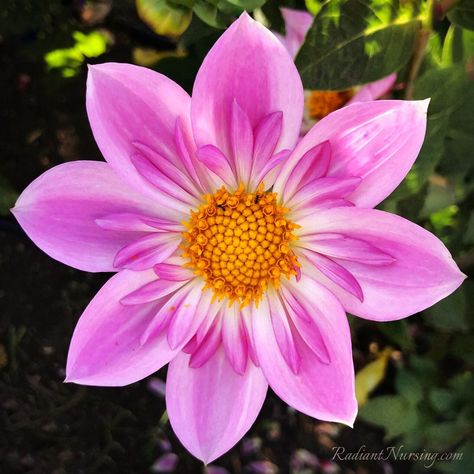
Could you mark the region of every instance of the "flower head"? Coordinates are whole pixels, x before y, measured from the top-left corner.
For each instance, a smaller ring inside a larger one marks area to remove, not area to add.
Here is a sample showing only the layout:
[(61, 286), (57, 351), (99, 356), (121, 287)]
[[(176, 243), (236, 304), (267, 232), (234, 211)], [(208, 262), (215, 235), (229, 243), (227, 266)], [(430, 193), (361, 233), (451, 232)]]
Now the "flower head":
[(88, 385), (121, 386), (140, 380), (169, 363), (166, 387), (167, 410), (173, 430), (191, 453), (208, 463), (230, 449), (249, 429), (263, 404), (268, 385), (292, 407), (319, 419), (352, 424), (357, 413), (350, 334), (345, 311), (380, 322), (402, 318), (430, 306), (456, 289), (464, 278), (441, 242), (426, 230), (400, 217), (372, 209), (400, 183), (416, 159), (425, 135), (427, 102), (383, 101), (352, 104), (325, 117), (298, 142), (304, 98), (301, 82), (291, 57), (273, 34), (244, 14), (219, 39), (205, 59), (196, 79), (192, 99), (176, 84), (156, 72), (126, 64), (104, 64), (90, 68), (87, 90), (87, 110), (93, 133), (107, 162), (79, 161), (57, 166), (38, 178), (21, 195), (13, 212), (34, 243), (54, 258), (82, 270), (117, 272), (95, 296), (78, 322), (71, 342), (67, 365), (67, 381)]

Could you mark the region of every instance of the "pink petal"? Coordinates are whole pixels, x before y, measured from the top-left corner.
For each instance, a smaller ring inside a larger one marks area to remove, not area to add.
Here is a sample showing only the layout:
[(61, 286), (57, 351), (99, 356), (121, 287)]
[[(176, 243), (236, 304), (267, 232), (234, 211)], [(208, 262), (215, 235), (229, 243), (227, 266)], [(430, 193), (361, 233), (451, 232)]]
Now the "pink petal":
[(297, 163), (291, 172), (287, 181), (282, 189), (275, 187), (275, 192), (282, 195), (282, 199), (286, 202), (292, 198), (296, 192), (314, 180), (325, 177), (329, 168), (331, 157), (331, 149), (330, 142), (326, 141), (319, 144), (307, 151)]
[(175, 281), (159, 280), (157, 279), (150, 282), (128, 294), (119, 301), (124, 305), (134, 305), (148, 303), (159, 299), (172, 293), (184, 285), (186, 283), (182, 281), (177, 282)]
[(304, 41), (306, 35), (313, 21), (313, 16), (309, 13), (305, 11), (296, 10), (288, 8), (280, 8), (285, 24), (286, 35), (283, 39), (283, 43), (292, 57), (294, 58)]
[(182, 224), (167, 220), (141, 214), (123, 212), (117, 213), (107, 214), (95, 220), (95, 223), (105, 230), (137, 232), (148, 232), (158, 230), (179, 232), (183, 230)]
[(230, 129), (233, 162), (237, 173), (237, 182), (249, 183), (250, 173), (252, 168), (253, 138), (253, 132), (251, 123), (247, 114), (238, 103), (235, 98), (231, 105), (231, 112)]
[(246, 334), (241, 315), (235, 304), (232, 307), (227, 309), (222, 319), (222, 340), (226, 356), (234, 370), (239, 374), (243, 375), (246, 369), (248, 356), (248, 347)]
[[(285, 309), (290, 318), (292, 323), (304, 341), (323, 364), (331, 364), (331, 356), (325, 342), (322, 334), (318, 327), (317, 322), (319, 318), (324, 319), (324, 313), (322, 316), (319, 307), (314, 305), (312, 300), (305, 294), (303, 285), (283, 285), (281, 290), (282, 296), (282, 300), (285, 304)], [(303, 284), (307, 283), (307, 277), (303, 282)]]
[(207, 308), (199, 305), (203, 291), (203, 283), (195, 283), (190, 289), (185, 299), (175, 310), (167, 331), (167, 337), (170, 347), (174, 349), (185, 344), (196, 332), (207, 313)]
[(283, 120), (283, 116), (282, 112), (274, 112), (263, 118), (257, 126), (255, 132), (255, 141), (253, 151), (254, 166), (253, 173), (258, 173), (271, 158), (274, 152), (281, 134)]
[(199, 201), (196, 197), (191, 195), (178, 185), (171, 179), (156, 168), (145, 156), (135, 153), (131, 155), (130, 160), (140, 175), (161, 194), (160, 201), (165, 201), (169, 207), (186, 215), (190, 208), (197, 207)]
[(287, 202), (287, 206), (290, 207), (293, 212), (297, 212), (301, 209), (304, 209), (324, 200), (331, 199), (345, 198), (349, 195), (360, 185), (361, 179), (357, 177), (338, 178), (330, 177), (316, 179), (297, 191), (293, 198)]
[(221, 344), (222, 340), (222, 316), (218, 315), (213, 321), (212, 325), (206, 333), (202, 340), (192, 352), (189, 364), (190, 368), (198, 368), (205, 364), (215, 353)]
[(395, 84), (397, 77), (396, 73), (393, 73), (381, 79), (365, 85), (356, 93), (346, 105), (358, 102), (365, 102), (375, 100), (379, 98), (389, 92)]
[(315, 252), (304, 250), (303, 255), (322, 273), (334, 283), (360, 300), (363, 301), (364, 297), (361, 287), (357, 280), (344, 266), (340, 265), (331, 259)]
[(282, 304), (278, 297), (278, 293), (274, 290), (268, 300), (271, 319), (273, 329), (278, 346), (283, 357), (293, 373), (297, 374), (301, 364), (301, 359), (296, 347), (285, 308)]
[(414, 163), (422, 145), (426, 129), (426, 112), (429, 101), (380, 100), (371, 102), (353, 104), (331, 113), (320, 121), (301, 139), (292, 155), (284, 164), (276, 182), (275, 189), (282, 189), (293, 169), (306, 152), (318, 144), (330, 140), (332, 156), (327, 176), (342, 178), (357, 176), (362, 178), (361, 185), (347, 198), (360, 207), (374, 207), (386, 197), (398, 186)]
[[(348, 312), (365, 318), (383, 321), (399, 319), (423, 310), (450, 294), (461, 284), (465, 277), (459, 270), (443, 243), (428, 231), (398, 216), (376, 210), (368, 210), (353, 208), (338, 208), (317, 213), (299, 222), (302, 226), (300, 239), (302, 247), (318, 233), (336, 233), (360, 240), (385, 252), (393, 258), (395, 262), (384, 265), (373, 265), (370, 261), (366, 264), (358, 259), (337, 259), (338, 263), (343, 266), (356, 278), (362, 289), (364, 297), (364, 302), (342, 290), (323, 275), (318, 276), (338, 297)], [(359, 251), (356, 247), (355, 254)]]
[(202, 193), (198, 188), (199, 186), (199, 182), (194, 180), (194, 178), (190, 178), (186, 172), (181, 170), (172, 162), (168, 160), (147, 145), (137, 141), (132, 143), (140, 154), (147, 158), (148, 160), (161, 175), (165, 176), (175, 184), (175, 187), (179, 187), (188, 194), (189, 194), (193, 197), (199, 198)]
[(343, 260), (358, 261), (370, 265), (387, 265), (392, 263), (396, 260), (392, 256), (380, 249), (362, 240), (353, 238), (340, 234), (326, 234), (318, 233), (313, 236), (310, 241), (305, 239), (305, 248), (309, 249), (332, 258), (338, 258)]
[(163, 302), (141, 335), (140, 340), (141, 344), (145, 344), (159, 335), (166, 329), (167, 338), (169, 345), (172, 349), (179, 347), (184, 347), (195, 334), (201, 324), (207, 313), (207, 308), (201, 306), (202, 283), (196, 280), (193, 280), (182, 286)]
[(161, 302), (150, 303), (139, 306), (125, 306), (119, 303), (125, 295), (157, 278), (152, 271), (142, 272), (134, 272), (125, 270), (115, 275), (104, 285), (85, 310), (76, 327), (70, 345), (66, 370), (67, 376), (66, 381), (86, 385), (109, 386), (123, 386), (141, 379), (155, 372), (171, 360), (177, 352), (170, 349), (165, 336), (161, 336), (144, 345), (140, 344), (140, 336), (155, 314)]
[[(292, 407), (310, 416), (323, 420), (341, 422), (352, 426), (357, 410), (354, 390), (354, 374), (349, 326), (344, 311), (334, 296), (322, 286), (303, 275), (300, 282), (296, 283), (296, 287), (303, 286), (312, 304), (318, 308), (318, 314), (314, 318), (329, 353), (330, 364), (322, 362), (305, 342), (298, 331), (292, 331), (296, 346), (301, 358), (301, 363), (297, 375), (289, 368), (280, 351), (272, 327), (267, 301), (263, 300), (257, 309), (253, 309), (252, 329), (259, 362), (267, 380), (276, 394)], [(311, 311), (308, 316), (313, 317)]]
[(151, 268), (158, 263), (162, 262), (172, 255), (181, 242), (181, 238), (180, 234), (168, 232), (155, 232), (144, 236), (123, 247), (117, 254), (114, 261), (114, 266), (116, 269), (121, 268), (127, 268), (133, 270), (143, 270)]
[(191, 279), (195, 275), (192, 271), (179, 265), (170, 264), (166, 263), (161, 263), (154, 266), (154, 272), (158, 275), (160, 279), (172, 281), (186, 281)]
[[(260, 122), (271, 113), (279, 111), (283, 112), (283, 122), (282, 131), (275, 153), (283, 149), (292, 149), (297, 141), (302, 118), (304, 101), (302, 85), (299, 75), (289, 55), (270, 31), (250, 18), (245, 12), (222, 35), (207, 55), (197, 75), (194, 87), (191, 110), (194, 135), (198, 146), (211, 145), (217, 146), (226, 156), (234, 160), (234, 150), (232, 138), (232, 119), (235, 102), (248, 118), (251, 127), (254, 131)], [(245, 145), (249, 142), (245, 137)]]
[[(147, 216), (159, 214), (160, 211), (154, 202), (138, 194), (119, 178), (106, 163), (86, 161), (64, 163), (49, 170), (34, 181), (26, 188), (18, 199), (12, 212), (29, 237), (45, 252), (52, 257), (66, 264), (85, 271), (115, 271), (113, 260), (118, 250), (132, 241), (144, 235), (144, 232), (125, 230), (119, 226), (112, 230), (106, 230), (96, 223), (97, 220), (114, 213), (128, 213)], [(169, 218), (173, 220), (176, 216), (170, 211)]]
[(180, 86), (164, 76), (149, 69), (129, 64), (106, 63), (89, 67), (86, 102), (89, 120), (97, 143), (104, 157), (119, 175), (139, 191), (157, 199), (163, 198), (162, 193), (139, 173), (133, 165), (130, 158), (137, 151), (132, 142), (139, 142), (154, 150), (160, 155), (184, 170), (184, 165), (180, 161), (175, 139), (175, 128), (178, 117), (189, 124), (190, 104), (190, 97)]
[(244, 375), (236, 374), (221, 348), (199, 369), (189, 367), (190, 356), (183, 353), (179, 354), (169, 365), (166, 388), (166, 404), (171, 425), (174, 431), (187, 450), (207, 464), (222, 455), (235, 445), (249, 429), (255, 420), (261, 408), (267, 392), (267, 383), (260, 369), (249, 363)]
[(234, 172), (230, 163), (226, 156), (215, 146), (211, 145), (206, 145), (199, 148), (196, 153), (197, 159), (212, 172), (222, 179), (222, 181), (231, 187), (235, 186), (236, 181)]

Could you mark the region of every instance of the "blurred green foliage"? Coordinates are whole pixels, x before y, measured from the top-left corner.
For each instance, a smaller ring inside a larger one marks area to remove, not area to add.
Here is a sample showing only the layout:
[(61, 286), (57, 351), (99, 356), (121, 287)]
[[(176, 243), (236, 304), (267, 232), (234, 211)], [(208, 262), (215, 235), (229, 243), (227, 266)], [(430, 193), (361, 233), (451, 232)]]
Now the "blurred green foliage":
[[(314, 15), (314, 21), (296, 60), (306, 88), (338, 90), (361, 85), (394, 72), (398, 74), (397, 87), (390, 93), (395, 99), (431, 99), (426, 139), (417, 162), (402, 184), (380, 207), (404, 216), (431, 230), (443, 240), (465, 273), (472, 277), (474, 265), (474, 1), (438, 2), (415, 0), (305, 0), (280, 2), (276, 0), (213, 0), (61, 1), (3, 0), (0, 10), (0, 46), (14, 50), (19, 76), (28, 67), (41, 77), (39, 88), (46, 102), (55, 99), (59, 105), (71, 80), (78, 94), (83, 94), (85, 63), (91, 61), (143, 61), (175, 80), (189, 91), (202, 60), (220, 33), (246, 8), (278, 33), (285, 33), (279, 6), (307, 9)], [(457, 292), (421, 314), (402, 321), (376, 324), (352, 318), (355, 354), (359, 354), (359, 367), (368, 367), (374, 357), (369, 350), (370, 343), (395, 349), (387, 367), (372, 366), (378, 371), (376, 382), (367, 382), (367, 401), (360, 409), (359, 420), (384, 430), (386, 443), (403, 444), (407, 450), (462, 451), (464, 459), (454, 462), (436, 462), (435, 467), (440, 472), (459, 474), (474, 472), (474, 312), (474, 284), (468, 280)], [(55, 138), (56, 129), (41, 142), (47, 123), (27, 131), (14, 145), (29, 150), (38, 150), (38, 156), (53, 156), (56, 161), (81, 158)], [(8, 158), (2, 164), (0, 183), (0, 214), (5, 217), (19, 190), (26, 184)], [(35, 106), (35, 99), (29, 99), (25, 80), (10, 73), (7, 83), (25, 109)], [(77, 142), (82, 143), (87, 123), (82, 111), (82, 129), (75, 130)], [(425, 471), (423, 467), (415, 463), (411, 472)], [(60, 144), (66, 151), (54, 155)], [(38, 165), (29, 175), (40, 174)], [(39, 110), (45, 114), (46, 106)]]

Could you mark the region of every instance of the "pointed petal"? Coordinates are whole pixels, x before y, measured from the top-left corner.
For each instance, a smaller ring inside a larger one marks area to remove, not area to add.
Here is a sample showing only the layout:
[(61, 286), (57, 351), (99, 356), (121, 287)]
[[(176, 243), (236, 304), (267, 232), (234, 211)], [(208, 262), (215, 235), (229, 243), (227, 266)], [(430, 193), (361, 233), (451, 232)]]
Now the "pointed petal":
[(234, 187), (236, 184), (235, 174), (229, 161), (225, 155), (215, 146), (211, 145), (206, 145), (199, 148), (196, 153), (197, 159), (207, 168), (219, 177), (230, 187)]
[(154, 233), (146, 235), (136, 240), (122, 248), (117, 254), (114, 261), (114, 265), (115, 269), (124, 268), (135, 270), (143, 270), (153, 268), (153, 266), (166, 260), (178, 247), (181, 241), (181, 234), (166, 232), (154, 232)]
[(312, 181), (326, 176), (329, 168), (331, 157), (331, 147), (329, 141), (325, 141), (308, 150), (296, 164), (290, 174), (285, 184), (279, 181), (275, 184), (275, 192), (282, 196), (283, 202), (288, 202), (298, 190), (302, 188)]
[(182, 232), (183, 228), (182, 224), (167, 220), (141, 214), (128, 212), (120, 212), (118, 213), (107, 214), (95, 220), (95, 223), (105, 230), (137, 232), (147, 232), (159, 230), (164, 231)]
[(318, 233), (311, 237), (311, 239), (305, 239), (304, 246), (305, 248), (332, 258), (352, 261), (356, 261), (371, 265), (381, 266), (393, 263), (395, 260), (391, 255), (377, 247), (365, 241), (346, 236), (342, 234), (330, 233)]
[(357, 177), (336, 178), (332, 177), (326, 177), (324, 178), (316, 179), (297, 191), (293, 198), (287, 202), (287, 206), (295, 212), (315, 205), (319, 202), (329, 199), (338, 199), (347, 197), (361, 184), (361, 178)]
[(425, 136), (428, 101), (380, 100), (366, 103), (355, 103), (332, 113), (317, 123), (299, 142), (293, 153), (285, 163), (277, 180), (277, 188), (282, 186), (298, 162), (305, 153), (316, 145), (326, 140), (330, 141), (332, 154), (330, 167), (327, 176), (344, 178), (350, 176), (358, 176), (362, 178), (361, 184), (348, 198), (359, 207), (374, 207), (386, 197), (398, 186), (412, 166), (420, 150)]
[(248, 183), (250, 178), (250, 173), (252, 168), (253, 158), (252, 154), (254, 145), (253, 142), (253, 132), (251, 123), (247, 114), (234, 98), (231, 105), (231, 142), (234, 167), (237, 173), (237, 181), (240, 182)]
[(224, 313), (222, 324), (222, 340), (226, 356), (234, 370), (237, 374), (244, 375), (246, 369), (248, 356), (248, 347), (245, 329), (240, 312), (237, 308), (235, 304)]
[(243, 13), (222, 35), (205, 58), (196, 78), (191, 107), (193, 131), (198, 146), (211, 145), (217, 146), (226, 156), (233, 159), (232, 132), (233, 105), (235, 101), (245, 113), (254, 131), (263, 118), (274, 112), (281, 111), (283, 115), (283, 123), (281, 136), (274, 153), (284, 149), (292, 149), (297, 141), (302, 118), (304, 101), (301, 81), (293, 62), (287, 52), (270, 31), (250, 18), (247, 13)]
[(172, 293), (177, 290), (186, 283), (182, 281), (176, 282), (156, 279), (133, 291), (119, 301), (124, 305), (135, 305), (148, 303), (159, 299)]
[(155, 272), (160, 279), (172, 281), (186, 281), (191, 279), (195, 274), (190, 270), (181, 266), (172, 264), (164, 263), (160, 263), (153, 267)]
[(358, 102), (365, 102), (375, 100), (379, 98), (390, 91), (394, 85), (396, 81), (397, 77), (396, 73), (393, 73), (381, 79), (365, 85), (356, 93), (346, 105)]
[(300, 222), (302, 234), (300, 238), (303, 246), (306, 240), (319, 233), (339, 233), (355, 239), (361, 240), (387, 253), (394, 259), (394, 263), (378, 266), (354, 260), (338, 259), (338, 263), (343, 266), (356, 278), (362, 289), (364, 296), (363, 302), (339, 288), (326, 278), (321, 279), (338, 297), (348, 312), (369, 319), (382, 321), (400, 319), (425, 309), (451, 293), (461, 284), (465, 277), (459, 270), (445, 246), (432, 234), (419, 226), (400, 217), (382, 211), (352, 208), (336, 208), (309, 216)]
[(155, 279), (156, 275), (152, 271), (142, 272), (134, 272), (125, 270), (115, 275), (104, 285), (85, 310), (74, 331), (69, 350), (66, 372), (67, 376), (66, 381), (86, 385), (109, 386), (123, 386), (139, 380), (155, 372), (171, 360), (177, 352), (170, 349), (165, 336), (161, 336), (144, 345), (140, 345), (140, 337), (159, 307), (160, 301), (137, 306), (124, 306), (119, 302), (127, 294)]
[(263, 118), (257, 126), (255, 132), (255, 140), (253, 154), (254, 165), (252, 174), (259, 174), (266, 164), (271, 158), (274, 152), (281, 134), (283, 120), (283, 116), (282, 112), (274, 112)]
[(133, 142), (141, 142), (178, 166), (185, 169), (180, 161), (175, 142), (175, 127), (178, 117), (189, 123), (190, 105), (190, 97), (181, 87), (166, 77), (149, 69), (129, 64), (106, 63), (89, 67), (86, 102), (89, 120), (97, 143), (104, 157), (119, 175), (138, 191), (159, 199), (162, 195), (159, 190), (142, 177), (130, 161), (131, 155), (136, 151)]
[(318, 313), (314, 320), (323, 338), (329, 354), (330, 364), (323, 363), (304, 341), (298, 331), (293, 332), (297, 349), (301, 357), (301, 364), (297, 374), (291, 371), (280, 352), (272, 327), (267, 301), (263, 300), (257, 309), (253, 309), (252, 327), (258, 358), (262, 369), (270, 385), (277, 395), (294, 408), (310, 416), (327, 421), (334, 421), (352, 425), (357, 411), (354, 388), (354, 374), (349, 326), (344, 311), (334, 296), (321, 285), (311, 281), (303, 274), (301, 280), (296, 285), (310, 286), (312, 304), (318, 308)]
[(199, 369), (189, 367), (190, 356), (183, 353), (179, 354), (169, 366), (166, 387), (166, 404), (171, 425), (174, 431), (187, 450), (207, 464), (222, 455), (235, 445), (251, 427), (260, 410), (266, 395), (268, 385), (260, 369), (249, 363), (244, 375), (236, 374), (221, 348)]
[(291, 370), (296, 374), (298, 373), (301, 363), (301, 358), (297, 350), (289, 323), (287, 314), (284, 307), (279, 299), (277, 292), (273, 290), (269, 295), (268, 301), (272, 325), (277, 344), (283, 357)]
[(361, 286), (355, 277), (343, 266), (337, 263), (333, 260), (316, 252), (308, 250), (301, 251), (305, 257), (322, 273), (334, 283), (361, 301), (364, 301), (364, 295)]
[(304, 41), (306, 35), (314, 19), (310, 13), (303, 11), (287, 8), (280, 8), (285, 24), (285, 37), (283, 37), (283, 43), (292, 57), (294, 58)]
[(218, 315), (213, 321), (210, 327), (202, 340), (198, 345), (196, 349), (192, 351), (191, 357), (188, 365), (192, 368), (198, 368), (205, 364), (215, 353), (220, 346), (222, 341), (222, 316)]
[[(118, 228), (108, 230), (97, 224), (96, 220), (111, 214), (127, 212), (142, 215), (156, 215), (157, 207), (154, 202), (138, 194), (119, 178), (106, 163), (89, 161), (78, 161), (63, 164), (50, 169), (30, 184), (19, 197), (12, 212), (22, 227), (35, 244), (52, 257), (66, 264), (85, 271), (115, 271), (113, 261), (118, 249), (144, 235), (144, 232), (133, 232)], [(175, 218), (174, 214), (170, 212), (170, 218)]]

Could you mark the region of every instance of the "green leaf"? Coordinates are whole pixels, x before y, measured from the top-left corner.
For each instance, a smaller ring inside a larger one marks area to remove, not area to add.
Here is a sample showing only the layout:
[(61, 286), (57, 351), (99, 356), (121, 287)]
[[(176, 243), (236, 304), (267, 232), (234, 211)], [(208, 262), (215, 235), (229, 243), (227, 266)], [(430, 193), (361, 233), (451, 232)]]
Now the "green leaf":
[(458, 453), (462, 453), (462, 458), (459, 460), (454, 462), (453, 474), (463, 474), (470, 473), (474, 472), (474, 439), (470, 439), (459, 447), (457, 450)]
[(406, 350), (412, 350), (413, 342), (408, 330), (408, 324), (406, 320), (400, 320), (396, 321), (386, 322), (378, 326), (378, 330), (384, 334), (390, 341), (398, 345), (401, 349)]
[(324, 1), (318, 0), (305, 0), (305, 5), (308, 11), (314, 15), (314, 16), (318, 14), (321, 9), (323, 2)]
[(267, 0), (225, 0), (229, 3), (235, 6), (239, 7), (240, 10), (252, 11), (264, 5), (266, 1)]
[(448, 14), (449, 20), (456, 25), (470, 30), (474, 30), (474, 0), (460, 0), (453, 8)]
[(468, 325), (465, 316), (467, 307), (463, 286), (456, 291), (430, 308), (425, 311), (425, 321), (438, 329), (446, 331), (455, 331), (457, 330), (464, 331), (468, 329)]
[(447, 32), (443, 46), (441, 60), (443, 65), (449, 66), (459, 62), (466, 62), (470, 60), (474, 57), (474, 31), (463, 29), (454, 25), (451, 25)]
[(175, 37), (181, 35), (190, 25), (192, 18), (192, 9), (174, 4), (173, 5), (164, 0), (136, 0), (135, 4), (139, 16), (153, 31), (159, 35)]
[(226, 28), (227, 24), (227, 17), (219, 10), (217, 6), (207, 2), (203, 0), (196, 0), (193, 9), (194, 13), (204, 22), (212, 27), (222, 29)]
[(419, 379), (411, 372), (405, 369), (399, 369), (395, 381), (395, 385), (398, 392), (401, 395), (411, 403), (416, 405), (423, 397), (423, 388), (421, 384)]
[(414, 406), (401, 396), (395, 395), (386, 395), (370, 399), (359, 411), (359, 417), (365, 421), (383, 427), (386, 431), (386, 439), (389, 440), (408, 432), (414, 428), (418, 422), (418, 412)]
[(296, 58), (296, 63), (306, 88), (311, 89), (345, 89), (379, 79), (403, 67), (410, 57), (421, 22), (416, 17), (417, 13), (410, 2), (397, 3), (389, 0), (331, 0), (323, 5), (316, 17)]
[(435, 388), (430, 392), (429, 396), (431, 404), (435, 410), (439, 412), (444, 415), (450, 412), (454, 408), (456, 401), (456, 397), (454, 392), (447, 389), (439, 388)]

